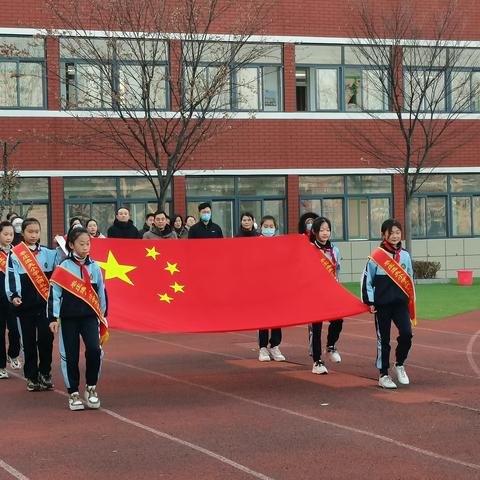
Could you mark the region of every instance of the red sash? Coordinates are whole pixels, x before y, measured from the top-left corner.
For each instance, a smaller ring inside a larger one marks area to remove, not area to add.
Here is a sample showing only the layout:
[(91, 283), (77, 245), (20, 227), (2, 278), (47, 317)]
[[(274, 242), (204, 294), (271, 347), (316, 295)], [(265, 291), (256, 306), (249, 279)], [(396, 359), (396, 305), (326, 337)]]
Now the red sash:
[(51, 282), (56, 284), (65, 290), (82, 300), (93, 309), (100, 321), (100, 345), (103, 345), (107, 341), (109, 336), (108, 329), (108, 324), (103, 315), (99, 299), (97, 293), (92, 286), (90, 282), (81, 279), (64, 268), (60, 265), (55, 270), (50, 280)]
[(28, 248), (24, 242), (20, 243), (11, 250), (16, 256), (19, 262), (26, 272), (29, 278), (39, 293), (45, 301), (47, 301), (49, 290), (49, 282), (45, 274), (39, 265), (33, 252)]
[(324, 253), (322, 249), (319, 249), (320, 253), (321, 253), (320, 258), (321, 264), (326, 268), (328, 272), (334, 276), (336, 279), (336, 262), (334, 262), (328, 258), (328, 256)]
[(373, 260), (377, 265), (383, 269), (386, 273), (408, 297), (409, 301), (409, 308), (411, 321), (414, 326), (417, 324), (415, 306), (415, 295), (413, 279), (408, 274), (385, 250), (379, 247), (368, 257)]
[(2, 250), (0, 250), (0, 270), (5, 274), (6, 274), (7, 262), (7, 254)]

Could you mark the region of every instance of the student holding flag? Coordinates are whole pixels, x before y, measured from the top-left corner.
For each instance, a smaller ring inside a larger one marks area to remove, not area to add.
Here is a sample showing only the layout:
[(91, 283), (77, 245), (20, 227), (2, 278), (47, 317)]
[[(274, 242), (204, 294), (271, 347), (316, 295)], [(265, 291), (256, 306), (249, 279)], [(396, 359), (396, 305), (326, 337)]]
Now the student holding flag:
[(101, 346), (108, 337), (108, 326), (105, 318), (106, 310), (106, 295), (103, 278), (99, 265), (89, 257), (90, 249), (90, 234), (84, 227), (69, 230), (66, 245), (69, 253), (67, 258), (63, 260), (52, 275), (48, 304), (48, 314), (51, 332), (59, 334), (59, 347), (65, 384), (69, 394), (68, 404), (71, 411), (84, 410), (84, 404), (79, 393), (80, 375), (79, 371), (80, 335), (85, 345), (86, 369), (86, 386), (84, 397), (88, 408), (96, 409), (100, 407), (100, 399), (96, 390), (100, 370), (102, 354)]
[(27, 381), (27, 391), (33, 391), (48, 390), (53, 388), (51, 373), (51, 368), (53, 344), (53, 336), (50, 331), (46, 314), (46, 304), (49, 288), (49, 278), (55, 266), (56, 258), (56, 252), (39, 244), (41, 229), (40, 222), (33, 217), (25, 219), (22, 225), (22, 231), (23, 241), (12, 249), (8, 258), (8, 268), (5, 281), (6, 295), (15, 308), (15, 313), (19, 318), (25, 358), (24, 369), (24, 375)]
[[(329, 219), (324, 217), (317, 217), (312, 224), (310, 236), (310, 240), (315, 247), (319, 250), (320, 260), (322, 264), (332, 276), (338, 280), (340, 271), (340, 250), (330, 241), (331, 233), (331, 223)], [(321, 358), (321, 346), (322, 328), (323, 322), (311, 324), (311, 342), (313, 363), (312, 373), (317, 374), (328, 374), (328, 370)], [(336, 348), (336, 342), (338, 341), (343, 324), (343, 320), (340, 319), (329, 322), (327, 341), (327, 354), (332, 362), (337, 363), (341, 363), (341, 357)]]
[(388, 389), (396, 389), (397, 385), (389, 375), (390, 339), (391, 322), (393, 321), (399, 332), (397, 340), (395, 371), (399, 383), (403, 385), (409, 385), (409, 378), (404, 367), (405, 362), (412, 344), (412, 323), (415, 324), (415, 293), (413, 279), (413, 271), (411, 258), (408, 252), (402, 248), (402, 226), (396, 219), (388, 219), (381, 225), (382, 243), (370, 256), (366, 266), (362, 280), (362, 297), (365, 304), (369, 305), (371, 313), (375, 314), (375, 320), (377, 336), (377, 358), (376, 365), (379, 370), (379, 386)]

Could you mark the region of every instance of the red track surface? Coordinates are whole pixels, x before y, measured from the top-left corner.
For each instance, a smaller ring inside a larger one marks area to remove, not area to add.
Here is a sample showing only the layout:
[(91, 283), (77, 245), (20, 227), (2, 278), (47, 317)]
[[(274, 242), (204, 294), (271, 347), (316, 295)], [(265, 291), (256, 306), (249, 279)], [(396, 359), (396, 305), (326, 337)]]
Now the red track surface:
[(376, 387), (374, 327), (369, 316), (346, 321), (338, 347), (344, 360), (340, 365), (328, 365), (331, 374), (322, 376), (311, 375), (311, 362), (306, 353), (306, 327), (284, 330), (282, 349), (289, 362), (257, 362), (256, 332), (207, 335), (141, 335), (114, 331), (107, 345), (101, 380), (98, 387), (104, 407), (99, 411), (69, 412), (56, 352), (54, 370), (57, 387), (55, 392), (27, 393), (24, 381), (17, 378), (0, 381), (0, 479), (25, 478), (34, 480), (81, 479), (243, 479), (256, 478), (284, 480), (323, 479), (480, 479), (480, 312), (436, 322), (423, 321), (415, 331), (414, 344), (407, 366), (412, 385), (387, 392)]

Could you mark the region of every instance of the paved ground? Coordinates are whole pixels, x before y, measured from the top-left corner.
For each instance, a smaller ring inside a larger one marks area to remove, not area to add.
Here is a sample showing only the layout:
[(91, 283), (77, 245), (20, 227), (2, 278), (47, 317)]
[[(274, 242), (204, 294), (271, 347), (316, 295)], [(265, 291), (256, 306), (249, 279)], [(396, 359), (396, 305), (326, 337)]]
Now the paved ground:
[(236, 480), (253, 478), (285, 480), (322, 479), (480, 479), (480, 312), (436, 322), (421, 322), (415, 331), (414, 346), (407, 366), (413, 385), (393, 391), (384, 391), (376, 387), (374, 328), (370, 316), (346, 320), (339, 347), (344, 360), (341, 365), (330, 366), (329, 376), (312, 375), (310, 359), (306, 354), (306, 327), (285, 329), (282, 350), (288, 358), (288, 363), (261, 363), (256, 360), (256, 332), (205, 335), (142, 335), (115, 331), (108, 342), (99, 389), (104, 407), (99, 411), (70, 412), (67, 407), (56, 354), (55, 369), (57, 388), (54, 392), (26, 393), (24, 380), (13, 378), (0, 382), (1, 439), (0, 444), (0, 479), (159, 479)]

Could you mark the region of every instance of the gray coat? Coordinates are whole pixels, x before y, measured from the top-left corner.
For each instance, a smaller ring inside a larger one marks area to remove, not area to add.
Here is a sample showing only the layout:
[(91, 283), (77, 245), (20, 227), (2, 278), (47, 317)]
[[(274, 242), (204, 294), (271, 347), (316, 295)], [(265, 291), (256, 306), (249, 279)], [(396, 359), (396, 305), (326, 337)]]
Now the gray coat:
[(155, 240), (160, 239), (177, 239), (177, 235), (175, 231), (168, 225), (166, 225), (164, 230), (162, 231), (153, 225), (152, 226), (149, 231), (145, 232), (142, 239), (151, 239)]

